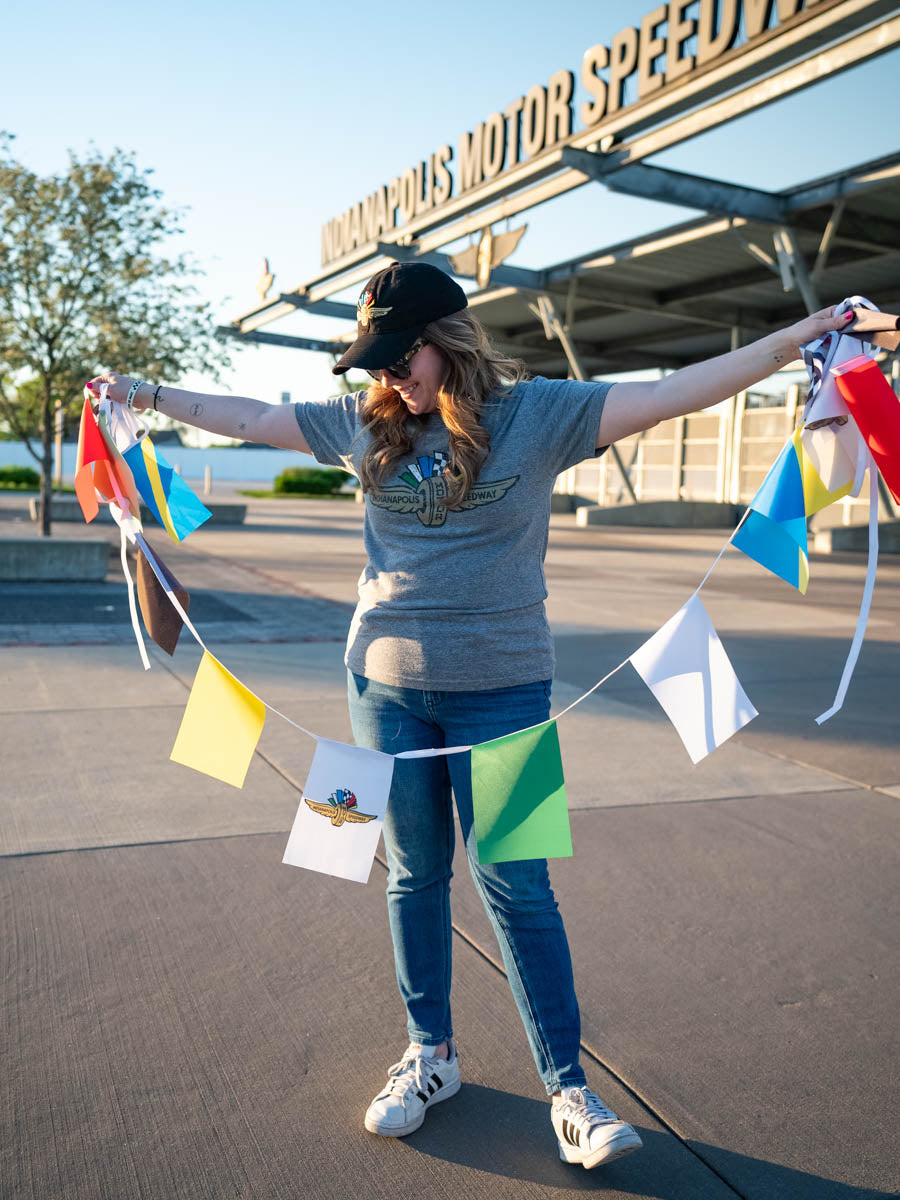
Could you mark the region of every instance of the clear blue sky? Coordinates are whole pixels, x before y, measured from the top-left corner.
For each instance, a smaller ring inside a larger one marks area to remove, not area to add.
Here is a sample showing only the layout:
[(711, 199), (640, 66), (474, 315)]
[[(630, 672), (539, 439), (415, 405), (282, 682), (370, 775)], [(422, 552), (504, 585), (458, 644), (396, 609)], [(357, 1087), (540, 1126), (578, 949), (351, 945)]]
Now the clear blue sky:
[[(443, 144), (456, 145), (460, 134), (560, 68), (579, 72), (584, 51), (650, 11), (652, 0), (491, 3), (460, 0), (442, 6), (419, 2), (334, 4), (264, 0), (256, 5), (163, 0), (148, 5), (51, 3), (8, 6), (5, 16), (0, 126), (17, 135), (14, 153), (31, 168), (47, 173), (64, 168), (67, 149), (134, 150), (140, 165), (151, 168), (168, 204), (188, 208), (182, 245), (208, 273), (200, 285), (223, 321), (253, 306), (263, 255), (268, 255), (280, 288), (295, 286), (319, 270), (320, 225)], [(895, 52), (659, 156), (655, 163), (774, 189), (897, 150), (896, 124), (866, 119), (860, 100), (895, 112), (900, 52)], [(610, 194), (599, 186), (587, 186), (525, 215), (530, 229), (512, 262), (537, 267), (693, 216), (684, 210)], [(326, 394), (334, 388), (329, 359), (311, 353), (266, 348), (245, 350), (219, 388), (276, 401), (280, 392)], [(273, 331), (328, 337), (341, 327), (334, 320), (299, 314), (272, 326)], [(193, 377), (188, 386), (216, 386)]]

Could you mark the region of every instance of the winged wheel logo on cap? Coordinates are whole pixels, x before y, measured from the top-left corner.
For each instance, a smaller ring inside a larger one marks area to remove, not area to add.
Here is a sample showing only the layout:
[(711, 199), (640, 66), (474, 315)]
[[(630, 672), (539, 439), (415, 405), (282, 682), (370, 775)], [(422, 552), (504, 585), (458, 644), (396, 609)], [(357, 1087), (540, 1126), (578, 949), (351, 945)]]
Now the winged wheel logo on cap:
[(357, 308), (357, 314), (358, 324), (363, 328), (367, 328), (372, 319), (385, 315), (390, 312), (392, 306), (384, 307), (376, 307), (374, 303), (374, 294), (370, 291), (364, 291), (360, 296)]

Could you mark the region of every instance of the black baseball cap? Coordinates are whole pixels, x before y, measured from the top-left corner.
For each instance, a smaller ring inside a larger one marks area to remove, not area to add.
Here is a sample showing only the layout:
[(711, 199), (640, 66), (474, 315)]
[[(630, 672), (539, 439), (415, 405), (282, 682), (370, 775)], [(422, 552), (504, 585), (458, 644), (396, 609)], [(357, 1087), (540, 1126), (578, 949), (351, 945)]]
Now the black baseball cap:
[(411, 347), (430, 322), (467, 308), (466, 293), (449, 275), (428, 263), (395, 261), (371, 278), (360, 295), (357, 306), (358, 336), (331, 371), (338, 376), (351, 368), (374, 369), (385, 368), (397, 362)]

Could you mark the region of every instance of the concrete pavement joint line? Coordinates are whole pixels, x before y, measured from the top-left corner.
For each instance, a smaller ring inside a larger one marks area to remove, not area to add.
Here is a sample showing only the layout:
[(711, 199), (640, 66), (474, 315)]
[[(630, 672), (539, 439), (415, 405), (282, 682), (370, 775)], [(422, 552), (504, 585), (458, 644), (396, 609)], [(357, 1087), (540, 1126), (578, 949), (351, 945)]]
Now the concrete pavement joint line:
[[(768, 676), (764, 679), (759, 679), (748, 685), (751, 689), (756, 686), (768, 686), (789, 685), (799, 683), (834, 683), (833, 673), (819, 677), (804, 674), (803, 676), (779, 677)], [(882, 679), (894, 679), (890, 673), (858, 671), (854, 673), (854, 680), (876, 681)], [(630, 684), (618, 683), (609, 687), (609, 692), (626, 690), (631, 693), (641, 694), (634, 686), (633, 680)], [(573, 636), (572, 634), (562, 634), (563, 638)], [(570, 683), (566, 685), (574, 688), (578, 686)], [(595, 639), (605, 635), (595, 635)], [(648, 634), (646, 641), (653, 635)], [(811, 717), (810, 721), (814, 722), (815, 718)], [(567, 681), (558, 680), (562, 683)]]
[(819, 765), (808, 763), (779, 752), (761, 747), (751, 747), (758, 752), (781, 761), (797, 765), (811, 771), (820, 773), (849, 784), (854, 788), (869, 790), (877, 790), (877, 785), (868, 784), (854, 779)]
[[(130, 644), (133, 639), (133, 634), (130, 626), (123, 626), (119, 641), (113, 641), (108, 637), (96, 640), (85, 641), (66, 639), (64, 643), (57, 641), (36, 641), (0, 640), (0, 648), (57, 648), (61, 645), (70, 646), (96, 646)], [(269, 645), (274, 644), (289, 644), (346, 643), (346, 637), (316, 636), (318, 635), (283, 637), (259, 637), (245, 636), (241, 634), (240, 641), (249, 644)], [(126, 630), (129, 637), (125, 636)]]
[(129, 842), (116, 842), (86, 846), (65, 846), (6, 853), (0, 852), (0, 861), (9, 861), (22, 858), (71, 853), (96, 852), (126, 848), (134, 848), (177, 845), (205, 841), (231, 840), (236, 838), (280, 835), (286, 836), (290, 833), (288, 829), (272, 829), (268, 830), (246, 831), (224, 834), (212, 834), (206, 833), (191, 837), (166, 838)]
[[(796, 765), (813, 772), (825, 775), (851, 785), (855, 788), (861, 788), (867, 790), (876, 790), (878, 786), (859, 781), (820, 765), (809, 763), (786, 754), (760, 746), (747, 747), (756, 752), (778, 760)], [(723, 797), (725, 799), (742, 797)], [(574, 685), (566, 684), (566, 686), (573, 687)], [(621, 807), (619, 806), (603, 806), (607, 807)], [(624, 704), (628, 701), (619, 701)]]
[[(590, 806), (567, 805), (570, 812), (598, 812), (631, 809), (648, 809), (676, 804), (683, 805), (718, 803), (757, 799), (763, 794), (770, 798), (790, 799), (794, 796), (808, 794), (807, 792), (757, 792), (721, 796), (693, 797), (682, 799), (669, 799), (637, 803), (609, 804)], [(855, 786), (844, 789), (834, 789), (824, 794), (835, 796), (856, 791), (859, 787)], [(873, 787), (868, 790), (880, 790)]]
[[(712, 1174), (716, 1177), (740, 1200), (749, 1200), (746, 1196), (735, 1189), (732, 1183), (698, 1153), (672, 1123), (654, 1109), (650, 1101), (646, 1098), (618, 1072), (611, 1067), (593, 1048), (582, 1040), (579, 1044), (581, 1050), (591, 1058), (600, 1066), (655, 1120), (668, 1132), (696, 1159)], [(467, 944), (491, 967), (506, 980), (507, 976), (502, 965), (461, 928), (455, 921), (451, 921), (452, 931)], [(388, 872), (386, 860), (376, 852), (375, 860)]]

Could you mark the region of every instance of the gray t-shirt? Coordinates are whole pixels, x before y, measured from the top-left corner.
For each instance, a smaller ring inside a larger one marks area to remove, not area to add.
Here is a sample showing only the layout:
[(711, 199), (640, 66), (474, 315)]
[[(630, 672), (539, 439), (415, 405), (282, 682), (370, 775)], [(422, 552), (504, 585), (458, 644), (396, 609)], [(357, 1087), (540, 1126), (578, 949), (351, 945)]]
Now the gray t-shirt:
[[(364, 541), (368, 559), (359, 581), (359, 602), (351, 624), (345, 661), (353, 672), (381, 682), (424, 690), (447, 691), (491, 689), (552, 678), (554, 663), (553, 645), (543, 603), (547, 593), (543, 568), (548, 536), (551, 490), (560, 471), (594, 455), (598, 426), (609, 384), (538, 378), (520, 383), (487, 403), (480, 419), (492, 442), (478, 479), (460, 509), (451, 511), (438, 502), (447, 488), (441, 476), (449, 460), (448, 432), (437, 412), (417, 419), (413, 451), (385, 482), (365, 497)], [(356, 472), (369, 438), (360, 418), (362, 391), (294, 405), (298, 424), (317, 461)]]

